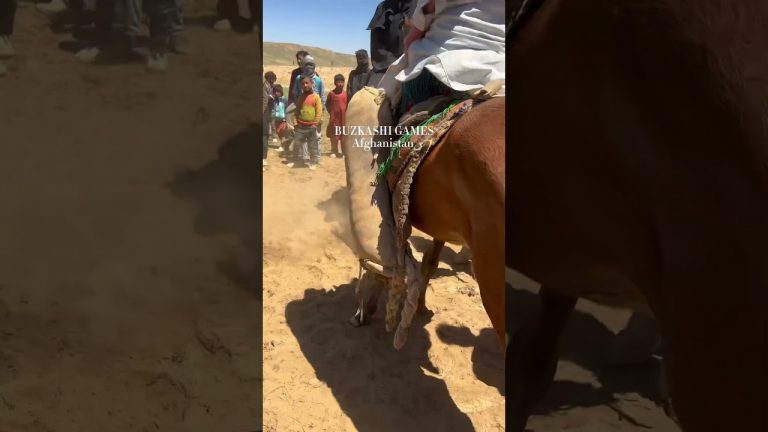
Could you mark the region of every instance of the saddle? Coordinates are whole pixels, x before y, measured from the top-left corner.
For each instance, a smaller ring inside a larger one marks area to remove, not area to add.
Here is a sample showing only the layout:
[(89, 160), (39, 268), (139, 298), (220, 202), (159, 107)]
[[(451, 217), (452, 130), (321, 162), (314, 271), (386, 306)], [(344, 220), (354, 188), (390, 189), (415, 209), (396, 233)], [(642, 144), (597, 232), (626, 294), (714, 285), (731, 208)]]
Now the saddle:
[(456, 99), (446, 96), (437, 96), (417, 104), (401, 117), (395, 130), (406, 131), (392, 148), (387, 159), (379, 167), (379, 176), (386, 178), (392, 198), (392, 207), (395, 223), (397, 244), (399, 248), (404, 246), (410, 234), (410, 224), (408, 214), (410, 189), (417, 171), (423, 161), (442, 140), (457, 120), (476, 105), (497, 95), (502, 86), (501, 81), (491, 81), (482, 88), (467, 93), (465, 99)]
[[(502, 81), (492, 81), (482, 88), (465, 94), (463, 99), (454, 99), (444, 96), (435, 97), (416, 105), (398, 120), (398, 128), (420, 126), (424, 129), (410, 130), (398, 140), (387, 155), (382, 152), (377, 158), (387, 156), (386, 160), (379, 164), (374, 185), (383, 180), (387, 182), (394, 228), (388, 228), (388, 224), (382, 223), (381, 230), (394, 230), (394, 243), (395, 263), (388, 275), (389, 298), (387, 304), (387, 331), (393, 330), (402, 296), (406, 291), (406, 297), (395, 336), (394, 346), (398, 349), (403, 346), (407, 337), (407, 332), (416, 309), (419, 292), (420, 277), (408, 243), (411, 231), (411, 224), (409, 216), (410, 189), (418, 169), (422, 162), (443, 139), (454, 123), (477, 104), (491, 98), (502, 89)], [(387, 97), (384, 92), (380, 91), (378, 98)]]

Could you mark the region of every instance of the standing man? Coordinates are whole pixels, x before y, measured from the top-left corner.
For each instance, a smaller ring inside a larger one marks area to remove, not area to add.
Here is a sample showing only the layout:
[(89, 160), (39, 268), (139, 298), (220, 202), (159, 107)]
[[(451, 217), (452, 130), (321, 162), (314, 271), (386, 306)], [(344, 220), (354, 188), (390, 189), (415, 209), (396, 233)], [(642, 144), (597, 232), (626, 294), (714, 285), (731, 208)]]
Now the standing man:
[(291, 76), (288, 91), (288, 99), (289, 103), (295, 103), (298, 94), (296, 90), (297, 86), (296, 80), (301, 76), (302, 70), (302, 64), (305, 57), (310, 55), (306, 50), (301, 50), (296, 53), (296, 61), (297, 67), (291, 72)]
[(305, 77), (310, 78), (313, 87), (313, 91), (321, 98), (323, 106), (325, 104), (326, 98), (325, 96), (323, 83), (316, 71), (316, 64), (314, 59), (311, 55), (306, 55), (303, 60), (300, 75), (296, 82), (294, 91), (297, 99), (302, 95), (302, 89), (300, 79)]
[(267, 166), (268, 143), (271, 127), (271, 114), (274, 102), (273, 89), (274, 84), (276, 81), (276, 74), (271, 71), (265, 72), (263, 86), (262, 111), (263, 151), (263, 165)]
[(12, 57), (15, 55), (15, 51), (11, 42), (11, 37), (13, 30), (16, 8), (16, 0), (4, 0), (0, 2), (0, 76), (7, 74), (7, 67), (1, 60)]
[(175, 0), (147, 0), (146, 9), (150, 21), (149, 25), (150, 45), (150, 56), (147, 62), (147, 69), (152, 72), (163, 72), (167, 69), (168, 55), (172, 49), (171, 38), (173, 31), (173, 19), (177, 11)]
[[(188, 53), (188, 48), (183, 34), (184, 28), (184, 4), (185, 0), (174, 0), (174, 8), (171, 14), (169, 45), (170, 50), (177, 54), (184, 54)], [(135, 40), (141, 32), (143, 13), (143, 0), (125, 0), (123, 21), (125, 31), (129, 38)], [(145, 0), (151, 2), (155, 0)]]
[(371, 70), (370, 63), (367, 51), (363, 49), (356, 51), (357, 67), (350, 72), (347, 85), (346, 103), (348, 104), (354, 94), (365, 86), (367, 85)]

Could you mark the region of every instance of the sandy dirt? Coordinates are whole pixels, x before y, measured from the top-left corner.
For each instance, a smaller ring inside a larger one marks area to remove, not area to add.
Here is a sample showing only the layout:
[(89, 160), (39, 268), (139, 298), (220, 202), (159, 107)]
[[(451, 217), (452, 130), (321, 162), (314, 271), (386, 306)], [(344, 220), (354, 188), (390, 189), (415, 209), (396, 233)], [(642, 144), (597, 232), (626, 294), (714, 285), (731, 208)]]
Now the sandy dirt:
[[(328, 158), (329, 142), (324, 136), (321, 164), (317, 171), (284, 167), (274, 148), (270, 151), (268, 168), (264, 175), (264, 289), (265, 431), (406, 431), (425, 430), (448, 431), (504, 431), (503, 359), (468, 265), (441, 264), (427, 295), (428, 305), (436, 315), (430, 321), (420, 318), (411, 330), (407, 345), (399, 352), (392, 347), (392, 335), (384, 331), (383, 304), (370, 327), (352, 328), (347, 322), (355, 310), (354, 286), (358, 275), (357, 262), (349, 246), (348, 204), (343, 160)], [(275, 70), (279, 82), (286, 82), (290, 67), (265, 66), (264, 70)], [(336, 73), (348, 74), (349, 69), (320, 68), (319, 72), (326, 82)], [(430, 243), (424, 236), (413, 239), (417, 252), (423, 253)], [(444, 260), (453, 264), (456, 248), (444, 251)]]
[[(353, 289), (358, 270), (349, 246), (343, 162), (325, 157), (318, 172), (285, 168), (273, 150), (264, 181), (263, 293), (257, 276), (262, 253), (260, 145), (252, 124), (260, 115), (254, 94), (261, 89), (255, 36), (215, 33), (193, 19), (187, 31), (193, 54), (172, 58), (167, 75), (146, 75), (142, 64), (82, 65), (67, 51), (70, 35), (51, 33), (47, 21), (23, 4), (19, 11), (15, 41), (19, 57), (9, 62), (9, 74), (0, 80), (0, 194), (3, 198), (0, 232), (0, 432), (260, 431), (263, 381), (265, 431), (502, 431), (503, 427), (503, 360), (467, 265), (454, 264), (455, 249), (447, 250), (426, 298), (435, 316), (416, 321), (404, 350), (395, 351), (380, 314), (369, 327), (355, 329), (345, 323), (355, 308)], [(530, 425), (537, 431), (596, 431), (675, 430), (653, 403), (658, 361), (620, 369), (604, 367), (603, 354), (621, 320), (614, 312), (586, 309), (575, 315), (563, 345), (564, 356), (555, 385)], [(514, 301), (515, 318), (530, 311), (536, 298), (521, 290)], [(413, 246), (423, 253), (429, 241), (417, 235)], [(318, 70), (327, 81), (336, 72)]]
[(255, 95), (260, 86), (257, 36), (215, 33), (192, 19), (187, 32), (193, 54), (172, 58), (167, 75), (147, 75), (142, 64), (92, 65), (79, 63), (67, 49), (71, 35), (51, 33), (47, 21), (23, 2), (17, 16), (15, 43), (19, 56), (7, 63), (11, 72), (0, 80), (0, 194), (3, 198), (0, 230), (0, 432), (260, 431), (262, 418), (261, 313), (257, 275), (261, 239), (258, 135), (248, 125), (259, 116)]
[[(264, 179), (264, 229), (265, 431), (504, 431), (503, 360), (468, 265), (454, 264), (457, 248), (445, 250), (436, 276), (428, 291), (427, 302), (435, 316), (420, 319), (411, 331), (408, 343), (400, 353), (392, 348), (392, 336), (383, 329), (383, 301), (372, 325), (356, 329), (345, 323), (355, 310), (354, 287), (358, 277), (355, 256), (351, 253), (343, 161), (324, 157), (317, 172), (286, 168), (275, 150), (271, 149)], [(654, 401), (659, 400), (659, 360), (648, 356), (640, 363), (617, 367), (607, 360), (608, 353), (616, 344), (615, 334), (628, 322), (628, 313), (581, 302), (563, 338), (562, 355), (555, 384), (528, 424), (530, 429), (539, 432), (561, 431), (653, 431), (673, 432), (678, 430)], [(510, 279), (515, 289), (510, 317), (513, 326), (518, 325), (537, 308), (536, 284), (517, 274)], [(264, 70), (275, 70), (279, 83), (287, 83), (292, 67), (265, 65)], [(348, 74), (349, 68), (318, 69), (327, 86), (335, 73)], [(419, 234), (412, 240), (417, 253), (423, 253), (429, 245), (429, 238)], [(323, 154), (329, 153), (329, 141), (323, 136)]]

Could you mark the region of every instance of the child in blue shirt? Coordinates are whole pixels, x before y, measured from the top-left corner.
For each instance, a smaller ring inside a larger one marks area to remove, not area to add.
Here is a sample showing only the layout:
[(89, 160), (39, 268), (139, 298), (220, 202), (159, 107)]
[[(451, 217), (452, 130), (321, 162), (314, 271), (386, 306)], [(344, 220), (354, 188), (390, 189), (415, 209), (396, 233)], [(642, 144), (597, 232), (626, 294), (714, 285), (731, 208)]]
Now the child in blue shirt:
[(281, 146), (283, 147), (283, 151), (288, 151), (287, 146), (290, 145), (291, 140), (283, 140), (288, 130), (286, 119), (287, 98), (283, 96), (283, 88), (280, 84), (276, 84), (273, 89), (274, 101), (271, 115), (275, 130), (281, 142)]

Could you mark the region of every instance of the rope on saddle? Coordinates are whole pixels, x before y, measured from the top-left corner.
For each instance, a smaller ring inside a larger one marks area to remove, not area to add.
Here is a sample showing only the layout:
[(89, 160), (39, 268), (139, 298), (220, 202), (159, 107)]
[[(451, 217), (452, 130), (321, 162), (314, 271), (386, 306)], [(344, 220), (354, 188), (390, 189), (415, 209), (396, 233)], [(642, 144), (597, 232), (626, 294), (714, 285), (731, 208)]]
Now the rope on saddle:
[(437, 124), (431, 134), (415, 137), (416, 146), (410, 149), (403, 159), (396, 158), (394, 149), (388, 161), (390, 170), (394, 161), (402, 162), (388, 178), (392, 195), (392, 208), (395, 225), (395, 234), (397, 253), (397, 263), (389, 284), (389, 298), (387, 304), (386, 327), (387, 331), (392, 331), (397, 323), (397, 314), (405, 294), (405, 301), (393, 345), (398, 349), (403, 346), (407, 338), (407, 333), (417, 306), (420, 277), (408, 245), (411, 229), (409, 214), (410, 190), (415, 174), (432, 147), (442, 138), (458, 118), (471, 109), (475, 101), (473, 98), (453, 103), (443, 111), (431, 117), (424, 124)]
[[(418, 305), (420, 278), (419, 269), (408, 245), (411, 229), (409, 214), (410, 189), (419, 166), (457, 120), (476, 105), (498, 94), (503, 85), (502, 81), (496, 80), (488, 83), (482, 88), (467, 94), (468, 99), (452, 101), (446, 108), (430, 117), (419, 125), (414, 131), (428, 130), (424, 126), (431, 126), (431, 133), (424, 135), (409, 134), (403, 136), (395, 143), (388, 156), (377, 171), (376, 182), (385, 176), (391, 195), (391, 205), (395, 224), (396, 262), (388, 281), (389, 295), (386, 310), (386, 329), (389, 333), (397, 327), (394, 340), (394, 347), (399, 350), (406, 342), (409, 328)], [(403, 119), (402, 125), (418, 124), (417, 118), (413, 118), (413, 123)], [(397, 321), (397, 313), (401, 311), (399, 325)]]
[(431, 135), (420, 136), (415, 139), (415, 146), (408, 153), (398, 168), (390, 174), (389, 178), (392, 197), (392, 205), (394, 214), (397, 242), (398, 246), (403, 246), (409, 237), (410, 231), (408, 214), (409, 214), (410, 191), (413, 180), (418, 169), (431, 150), (443, 137), (458, 119), (472, 108), (475, 101), (471, 99), (452, 104), (449, 108), (430, 119), (436, 126)]
[[(386, 176), (392, 167), (395, 160), (400, 157), (400, 152), (401, 148), (406, 147), (411, 143), (414, 133), (409, 133), (400, 137), (397, 142), (394, 143), (386, 160), (378, 167), (377, 176), (380, 177)], [(462, 102), (463, 101), (455, 101), (442, 111), (435, 114), (418, 126), (425, 127), (439, 120), (444, 118), (453, 107)]]

